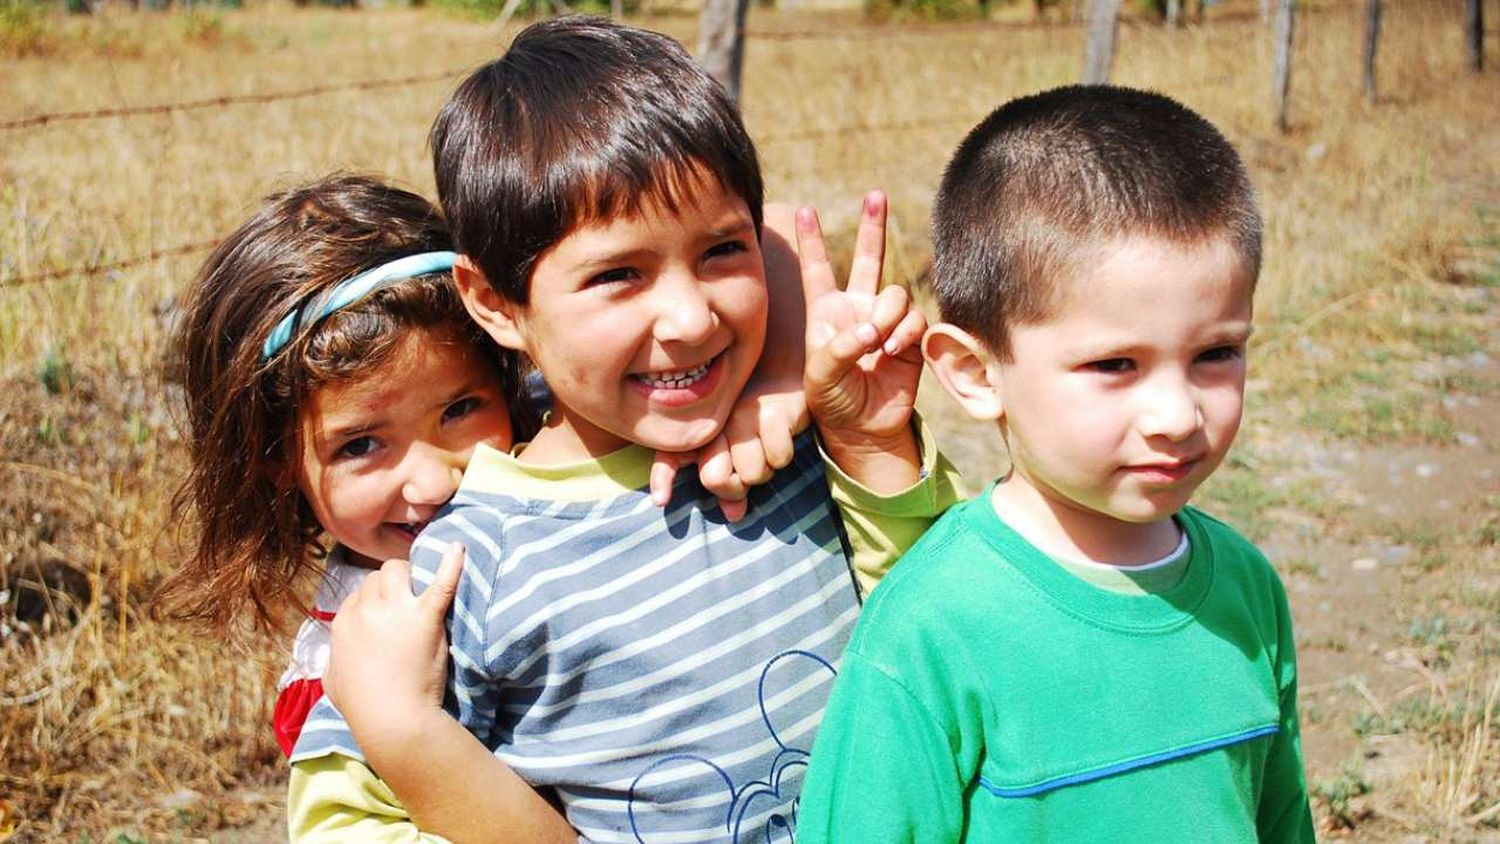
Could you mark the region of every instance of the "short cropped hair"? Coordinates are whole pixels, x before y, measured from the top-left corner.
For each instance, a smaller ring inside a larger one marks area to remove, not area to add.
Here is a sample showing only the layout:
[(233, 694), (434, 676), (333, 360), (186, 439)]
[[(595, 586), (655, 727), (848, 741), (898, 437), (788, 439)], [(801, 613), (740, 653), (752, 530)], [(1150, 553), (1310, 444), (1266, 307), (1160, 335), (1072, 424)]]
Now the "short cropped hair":
[(934, 277), (942, 318), (979, 338), (1001, 361), (1010, 358), (1009, 327), (1045, 320), (1063, 292), (1059, 283), (1093, 257), (1092, 249), (1124, 236), (1148, 236), (1190, 246), (1227, 234), (1252, 281), (1258, 274), (1261, 255), (1261, 222), (1250, 180), (1230, 143), (1204, 118), (1163, 95), (1113, 86), (1069, 86), (1013, 100), (995, 110), (965, 137), (946, 169), (933, 209)]
[(523, 306), (529, 301), (529, 282), (538, 257), (580, 224), (636, 213), (649, 200), (677, 212), (681, 197), (709, 177), (745, 201), (759, 232), (764, 186), (755, 150), (729, 95), (676, 42), (666, 36), (593, 17), (571, 16), (535, 23), (521, 32), (502, 57), (478, 69), (455, 91), (436, 119), (431, 136), (439, 198), (454, 234), (457, 251), (474, 260), (498, 294)]

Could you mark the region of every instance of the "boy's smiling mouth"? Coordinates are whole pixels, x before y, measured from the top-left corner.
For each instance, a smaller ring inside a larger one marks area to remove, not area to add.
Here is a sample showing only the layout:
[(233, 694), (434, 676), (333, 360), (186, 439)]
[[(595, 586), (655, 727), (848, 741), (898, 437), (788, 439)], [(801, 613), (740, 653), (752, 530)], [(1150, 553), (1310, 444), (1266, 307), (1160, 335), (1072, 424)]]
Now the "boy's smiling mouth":
[(706, 377), (711, 366), (718, 358), (716, 356), (691, 369), (672, 371), (665, 371), (639, 374), (632, 376), (648, 387), (656, 389), (681, 389), (689, 387)]
[(726, 348), (700, 364), (689, 368), (673, 370), (659, 370), (630, 374), (629, 380), (651, 405), (661, 410), (691, 407), (716, 394), (721, 384), (730, 356)]

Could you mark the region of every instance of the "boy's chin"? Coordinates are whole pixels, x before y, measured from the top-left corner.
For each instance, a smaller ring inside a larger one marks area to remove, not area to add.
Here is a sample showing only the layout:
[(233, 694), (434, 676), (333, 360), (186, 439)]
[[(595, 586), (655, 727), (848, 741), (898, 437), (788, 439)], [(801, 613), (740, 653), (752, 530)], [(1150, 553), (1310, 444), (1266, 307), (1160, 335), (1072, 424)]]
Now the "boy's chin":
[(680, 453), (695, 451), (711, 443), (724, 428), (725, 419), (705, 418), (695, 420), (679, 421), (655, 420), (639, 425), (629, 438), (633, 441), (655, 451)]

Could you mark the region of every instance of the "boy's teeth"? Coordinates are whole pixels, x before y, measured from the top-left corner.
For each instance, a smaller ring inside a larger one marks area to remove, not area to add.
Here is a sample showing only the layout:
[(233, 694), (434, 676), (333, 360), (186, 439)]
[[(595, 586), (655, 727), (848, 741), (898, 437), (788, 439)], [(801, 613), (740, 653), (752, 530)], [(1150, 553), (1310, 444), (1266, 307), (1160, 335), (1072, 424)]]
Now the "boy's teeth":
[(701, 379), (706, 373), (712, 361), (708, 361), (693, 369), (671, 372), (664, 372), (638, 375), (638, 378), (648, 385), (658, 388), (682, 388), (690, 385)]

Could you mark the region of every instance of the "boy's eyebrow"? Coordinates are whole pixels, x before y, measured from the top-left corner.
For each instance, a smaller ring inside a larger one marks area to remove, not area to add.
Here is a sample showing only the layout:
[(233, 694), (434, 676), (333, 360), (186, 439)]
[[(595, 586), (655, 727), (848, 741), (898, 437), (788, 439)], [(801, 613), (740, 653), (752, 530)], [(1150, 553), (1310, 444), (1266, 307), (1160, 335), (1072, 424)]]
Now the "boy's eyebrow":
[(712, 239), (716, 239), (745, 233), (748, 230), (753, 230), (754, 226), (753, 221), (746, 219), (740, 219), (732, 223), (710, 230), (706, 235)]
[[(1077, 344), (1068, 347), (1069, 356), (1086, 360), (1102, 359), (1127, 355), (1139, 347), (1151, 344), (1127, 338), (1120, 338), (1117, 342), (1107, 339), (1100, 341), (1092, 341), (1088, 339), (1080, 339)], [(1253, 331), (1253, 324), (1246, 322), (1236, 322), (1213, 327), (1202, 335), (1202, 345), (1208, 346), (1246, 342)]]

